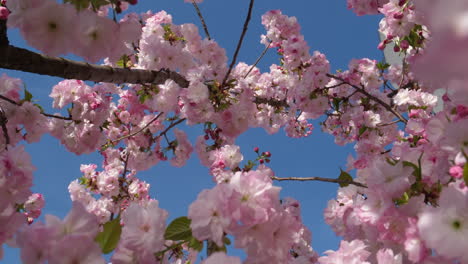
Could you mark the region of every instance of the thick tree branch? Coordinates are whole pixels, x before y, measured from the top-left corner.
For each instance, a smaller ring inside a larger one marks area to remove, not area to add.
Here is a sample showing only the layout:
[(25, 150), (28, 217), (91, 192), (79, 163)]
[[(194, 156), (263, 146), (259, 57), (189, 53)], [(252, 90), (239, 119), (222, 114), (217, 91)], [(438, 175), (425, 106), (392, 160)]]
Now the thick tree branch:
[(283, 178), (274, 176), (271, 177), (272, 180), (283, 181), (318, 181), (335, 183), (342, 184), (350, 184), (355, 185), (359, 187), (367, 188), (367, 186), (361, 183), (353, 181), (345, 181), (338, 179), (329, 178), (317, 177), (303, 177), (305, 178), (299, 177), (287, 177)]
[(237, 59), (238, 54), (242, 45), (243, 40), (248, 28), (248, 25), (250, 21), (253, 8), (254, 0), (250, 0), (249, 8), (248, 11), (246, 19), (244, 23), (242, 32), (240, 37), (232, 60), (227, 73), (226, 74), (223, 80), (221, 87), (224, 87), (235, 64)]
[(0, 46), (5, 46), (9, 45), (9, 41), (7, 37), (7, 28), (6, 24), (7, 20), (0, 19)]
[(364, 95), (371, 100), (379, 104), (387, 110), (396, 116), (399, 120), (405, 124), (407, 123), (407, 119), (402, 116), (401, 114), (391, 107), (391, 106), (380, 99), (379, 98), (372, 95), (362, 88), (359, 87), (355, 85), (351, 84), (342, 78), (331, 74), (327, 74), (328, 77), (338, 80), (351, 86), (359, 92)]
[(115, 83), (120, 84), (125, 83), (138, 84), (143, 83), (162, 84), (168, 79), (172, 80), (180, 86), (184, 88), (188, 87), (189, 83), (185, 78), (178, 73), (163, 69), (159, 71), (155, 71), (136, 69), (115, 68), (108, 66), (93, 65), (83, 62), (79, 62), (66, 59), (47, 56), (43, 55), (24, 49), (15, 47), (10, 45), (4, 46), (0, 46), (0, 67), (7, 69), (16, 70), (44, 75), (60, 77), (67, 79), (75, 79), (89, 81)]

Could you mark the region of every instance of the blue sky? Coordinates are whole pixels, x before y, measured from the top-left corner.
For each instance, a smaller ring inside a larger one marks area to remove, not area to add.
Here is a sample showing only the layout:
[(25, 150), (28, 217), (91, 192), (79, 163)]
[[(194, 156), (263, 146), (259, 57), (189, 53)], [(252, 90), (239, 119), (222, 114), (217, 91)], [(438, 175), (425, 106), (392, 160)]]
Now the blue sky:
[[(379, 60), (384, 56), (376, 48), (379, 41), (377, 31), (380, 16), (370, 16), (358, 17), (351, 11), (346, 9), (346, 1), (276, 0), (258, 0), (255, 4), (251, 22), (238, 59), (252, 65), (265, 46), (259, 43), (261, 34), (265, 32), (261, 22), (261, 15), (271, 9), (280, 9), (285, 15), (296, 16), (301, 25), (302, 31), (312, 51), (317, 49), (326, 55), (331, 64), (332, 70), (346, 69), (350, 59), (366, 57)], [(332, 137), (321, 132), (317, 121), (315, 127), (311, 136), (303, 139), (294, 139), (286, 137), (283, 131), (269, 137), (262, 129), (253, 129), (240, 136), (236, 143), (241, 146), (245, 161), (256, 157), (252, 149), (257, 146), (263, 151), (269, 151), (273, 154), (270, 165), (278, 177), (306, 177), (311, 176), (338, 177), (340, 167), (344, 168), (347, 156), (353, 153), (352, 146), (336, 146)], [(46, 135), (41, 142), (26, 146), (33, 163), (36, 167), (33, 191), (43, 193), (47, 204), (42, 214), (54, 214), (62, 217), (66, 215), (71, 205), (67, 189), (68, 183), (81, 176), (79, 169), (80, 164), (96, 163), (100, 166), (102, 159), (96, 154), (77, 156), (66, 151), (57, 140)], [(151, 196), (160, 201), (160, 206), (168, 211), (171, 219), (187, 214), (188, 207), (202, 189), (211, 188), (213, 184), (207, 169), (201, 165), (196, 156), (194, 154), (184, 168), (171, 167), (168, 163), (161, 162), (154, 169), (137, 174), (144, 180), (151, 184)], [(311, 229), (313, 236), (313, 247), (321, 254), (328, 249), (336, 249), (340, 241), (323, 221), (323, 210), (329, 200), (334, 198), (338, 187), (336, 184), (317, 182), (282, 182), (275, 184), (282, 187), (281, 196), (295, 198), (301, 202), (304, 223)], [(206, 0), (200, 6), (212, 37), (226, 50), (230, 60), (238, 40), (246, 13), (249, 1), (222, 1)], [(171, 14), (176, 24), (189, 23), (200, 24), (193, 6), (180, 0), (162, 0), (156, 1), (140, 0), (140, 4), (131, 9), (140, 12), (150, 10), (156, 11), (165, 10)], [(48, 97), (51, 87), (62, 79), (0, 69), (0, 73), (23, 79), (28, 89), (48, 112), (54, 112), (50, 106), (52, 101)], [(267, 70), (270, 64), (278, 63), (278, 58), (272, 49), (258, 65), (262, 71)], [(18, 250), (5, 247), (4, 263), (20, 263)], [(9, 35), (11, 43), (16, 46), (27, 47), (16, 31), (10, 30)], [(202, 128), (194, 126), (186, 129), (193, 144), (197, 135), (202, 134)]]

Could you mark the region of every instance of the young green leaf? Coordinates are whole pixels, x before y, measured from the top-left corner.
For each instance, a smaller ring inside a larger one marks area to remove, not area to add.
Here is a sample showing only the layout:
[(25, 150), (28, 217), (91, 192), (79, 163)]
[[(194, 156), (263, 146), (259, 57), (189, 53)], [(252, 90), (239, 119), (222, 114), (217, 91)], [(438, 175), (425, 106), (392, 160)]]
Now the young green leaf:
[(197, 240), (196, 238), (192, 237), (191, 237), (188, 245), (189, 247), (199, 252), (202, 251), (203, 247), (203, 243), (202, 242)]
[(463, 175), (464, 181), (466, 186), (468, 186), (468, 162), (466, 162), (463, 169)]
[(338, 178), (340, 182), (339, 185), (341, 187), (345, 187), (349, 185), (349, 183), (353, 181), (353, 179), (351, 175), (345, 171), (344, 171), (340, 169), (341, 172)]
[(188, 241), (192, 236), (192, 232), (190, 226), (191, 220), (186, 217), (180, 217), (173, 220), (166, 229), (164, 236), (166, 240), (184, 240)]
[(101, 249), (104, 254), (107, 254), (113, 251), (117, 245), (120, 239), (122, 228), (120, 224), (120, 217), (117, 217), (117, 218), (110, 221), (104, 224), (104, 228), (102, 232), (101, 232), (96, 236), (95, 241), (100, 245)]

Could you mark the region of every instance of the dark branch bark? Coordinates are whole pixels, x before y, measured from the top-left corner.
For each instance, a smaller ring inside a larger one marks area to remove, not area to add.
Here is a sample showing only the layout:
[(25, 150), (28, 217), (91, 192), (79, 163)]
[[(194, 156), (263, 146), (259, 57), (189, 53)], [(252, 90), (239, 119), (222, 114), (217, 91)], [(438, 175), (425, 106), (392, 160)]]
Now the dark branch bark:
[(205, 34), (210, 41), (211, 39), (211, 37), (209, 33), (207, 25), (202, 14), (200, 9), (195, 1), (192, 1), (192, 3), (202, 24)]
[(344, 83), (349, 85), (368, 98), (379, 104), (387, 110), (396, 116), (399, 120), (400, 121), (406, 125), (407, 123), (407, 119), (402, 116), (401, 114), (391, 107), (391, 106), (380, 99), (372, 95), (362, 88), (361, 88), (346, 81), (344, 79), (337, 76), (331, 74), (327, 74), (328, 77), (338, 80)]
[(247, 16), (245, 20), (242, 32), (240, 37), (232, 60), (227, 73), (226, 74), (223, 80), (221, 87), (224, 87), (235, 64), (237, 59), (238, 54), (242, 45), (243, 40), (248, 28), (248, 25), (250, 21), (254, 2), (254, 0), (250, 0), (249, 8), (248, 11)]
[(9, 41), (7, 37), (7, 28), (6, 24), (7, 20), (0, 19), (0, 46), (5, 46), (9, 45)]
[(88, 81), (115, 83), (120, 84), (125, 83), (138, 84), (142, 83), (163, 84), (168, 78), (174, 81), (180, 86), (184, 88), (188, 87), (189, 83), (185, 78), (178, 73), (163, 69), (159, 71), (155, 71), (136, 69), (131, 69), (115, 68), (108, 66), (93, 65), (83, 62), (79, 62), (66, 59), (46, 56), (24, 49), (15, 47), (10, 45), (0, 46), (0, 68), (22, 71), (45, 75), (60, 77), (67, 79), (76, 79)]

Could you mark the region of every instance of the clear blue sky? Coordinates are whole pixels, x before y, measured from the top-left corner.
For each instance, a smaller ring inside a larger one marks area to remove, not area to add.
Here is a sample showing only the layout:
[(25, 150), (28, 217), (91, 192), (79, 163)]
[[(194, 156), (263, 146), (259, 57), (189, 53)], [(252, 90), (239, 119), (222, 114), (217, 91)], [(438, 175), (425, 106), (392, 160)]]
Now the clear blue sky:
[[(251, 65), (265, 47), (259, 43), (261, 34), (265, 32), (261, 22), (261, 15), (271, 9), (280, 9), (285, 15), (296, 16), (301, 25), (303, 33), (312, 51), (318, 50), (325, 54), (331, 63), (332, 70), (346, 69), (350, 59), (366, 57), (381, 60), (383, 54), (375, 48), (379, 41), (377, 31), (380, 16), (356, 17), (352, 11), (346, 9), (346, 1), (274, 0), (258, 0), (255, 5), (251, 23), (238, 59)], [(283, 131), (271, 136), (267, 135), (262, 129), (253, 129), (239, 137), (236, 143), (240, 146), (246, 160), (255, 158), (253, 148), (257, 146), (263, 151), (271, 151), (273, 160), (270, 165), (278, 177), (306, 177), (310, 176), (337, 177), (339, 173), (339, 167), (345, 167), (347, 156), (353, 152), (352, 146), (341, 147), (334, 144), (332, 137), (321, 132), (317, 121), (312, 135), (304, 139), (293, 139), (286, 137)], [(97, 154), (77, 156), (66, 151), (57, 140), (46, 135), (41, 142), (27, 146), (27, 150), (31, 154), (33, 163), (36, 167), (33, 191), (43, 193), (47, 204), (42, 214), (54, 214), (62, 217), (66, 215), (71, 205), (67, 187), (71, 181), (81, 176), (79, 169), (80, 164), (96, 163), (99, 167), (103, 159)], [(175, 168), (164, 162), (159, 163), (154, 169), (137, 174), (144, 180), (151, 184), (151, 196), (160, 201), (160, 206), (168, 211), (171, 219), (187, 214), (188, 207), (202, 189), (211, 188), (213, 184), (207, 168), (202, 167), (195, 153), (184, 168)], [(329, 200), (334, 198), (338, 187), (336, 184), (317, 182), (283, 182), (275, 184), (282, 187), (281, 196), (297, 198), (301, 203), (304, 223), (311, 229), (313, 236), (313, 247), (319, 254), (328, 249), (337, 249), (339, 240), (323, 221), (323, 210)], [(200, 6), (212, 37), (226, 50), (230, 60), (235, 48), (245, 17), (249, 1), (206, 0)], [(200, 24), (198, 18), (191, 4), (184, 3), (183, 0), (170, 0), (148, 1), (141, 0), (139, 6), (131, 9), (139, 12), (149, 10), (157, 11), (164, 10), (172, 14), (175, 24), (190, 23)], [(0, 73), (23, 79), (28, 89), (48, 112), (54, 112), (50, 106), (52, 101), (48, 98), (50, 88), (62, 79), (0, 69)], [(20, 263), (18, 250), (5, 247), (4, 263)], [(262, 71), (267, 70), (270, 64), (278, 63), (278, 58), (272, 49), (259, 65)], [(10, 41), (15, 46), (27, 47), (16, 31), (9, 31)], [(199, 127), (192, 127), (187, 130), (192, 143), (203, 130)], [(200, 33), (204, 32), (200, 26)]]

